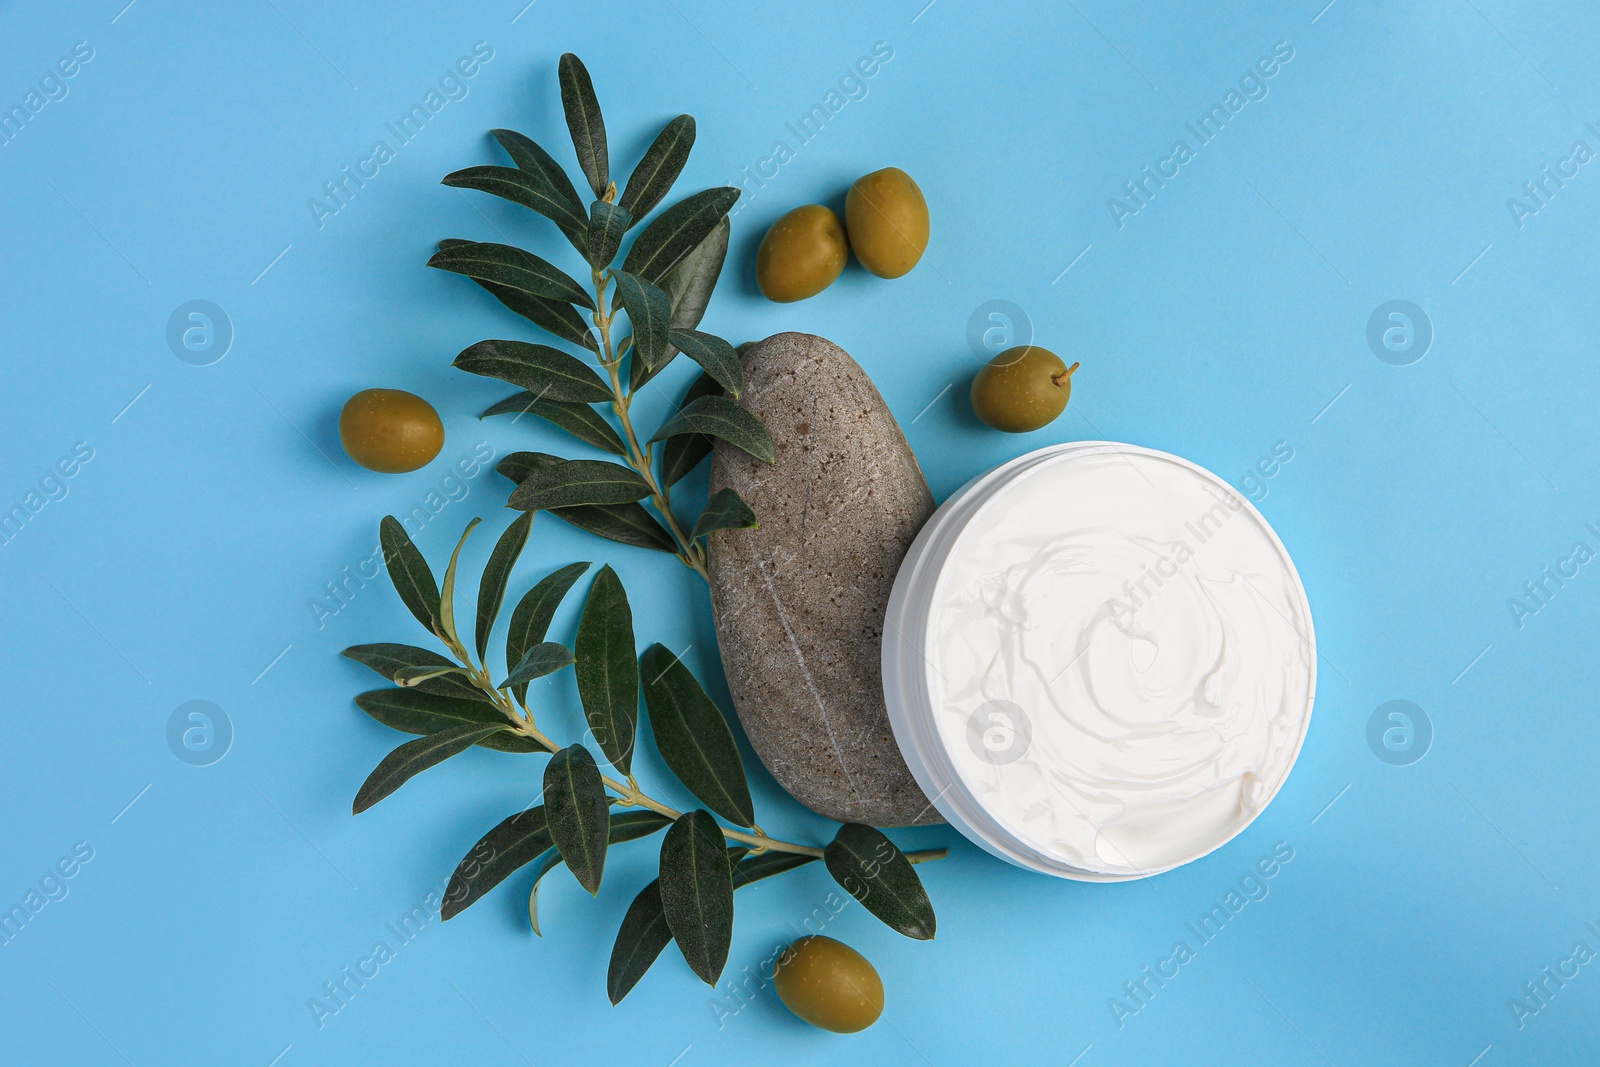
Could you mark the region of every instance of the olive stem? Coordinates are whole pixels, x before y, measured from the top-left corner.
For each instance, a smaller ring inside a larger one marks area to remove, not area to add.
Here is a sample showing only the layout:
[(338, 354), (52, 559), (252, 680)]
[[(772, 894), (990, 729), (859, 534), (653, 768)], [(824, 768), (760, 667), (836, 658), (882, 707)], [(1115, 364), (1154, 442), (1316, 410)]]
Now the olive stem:
[[(469, 680), (507, 717), (513, 730), (533, 741), (548, 753), (558, 752), (562, 747), (538, 729), (525, 703), (514, 704), (504, 691), (495, 688), (486, 670), (474, 665), (457, 642), (446, 640), (448, 648), (466, 668)], [(645, 808), (671, 820), (677, 820), (683, 813), (645, 794), (630, 773), (623, 782), (603, 773), (600, 778), (605, 786), (617, 794), (611, 801), (625, 806)], [(821, 858), (824, 854), (822, 848), (774, 839), (754, 827), (750, 833), (719, 826), (725, 838), (749, 845), (754, 849), (787, 852)]]
[[(436, 632), (448, 650), (463, 667), (468, 681), (480, 690), (491, 703), (506, 716), (511, 729), (528, 738), (548, 753), (555, 753), (562, 747), (538, 728), (532, 712), (523, 701), (516, 701), (494, 685), (486, 664), (475, 664), (463, 645), (453, 635)], [(683, 813), (647, 795), (629, 771), (622, 782), (604, 773), (600, 776), (604, 786), (618, 795), (607, 799), (609, 803), (648, 809), (675, 822)], [(822, 858), (825, 851), (821, 848), (771, 838), (757, 825), (752, 825), (749, 833), (718, 825), (726, 839), (750, 846), (753, 852), (777, 851)], [(905, 854), (910, 862), (917, 863), (942, 858), (948, 850), (934, 849)]]
[(650, 446), (640, 446), (629, 413), (632, 392), (624, 390), (619, 371), (622, 356), (613, 349), (610, 328), (616, 310), (607, 313), (606, 294), (607, 273), (592, 267), (592, 276), (597, 298), (597, 309), (593, 317), (600, 331), (603, 350), (599, 359), (607, 373), (612, 394), (612, 408), (623, 430), (627, 453), (625, 457), (628, 465), (648, 484), (651, 502), (663, 519), (676, 545), (678, 558), (710, 584), (704, 553), (693, 539), (685, 535), (670, 506), (670, 487), (658, 483), (653, 471)]
[[(483, 692), (490, 702), (507, 717), (512, 728), (551, 754), (562, 747), (536, 727), (532, 713), (522, 701), (513, 702), (506, 692), (495, 687), (485, 665), (474, 664), (470, 655), (453, 635), (438, 634), (450, 653), (462, 664), (469, 681)], [(622, 782), (602, 772), (601, 779), (605, 787), (619, 794), (608, 801), (630, 807), (643, 807), (675, 822), (683, 813), (646, 795), (630, 771)], [(752, 825), (748, 833), (718, 825), (726, 839), (749, 845), (754, 852), (778, 851), (823, 858), (824, 850), (820, 848), (771, 838), (757, 825)], [(905, 854), (911, 863), (917, 863), (944, 857), (946, 849), (933, 849)]]
[(1064, 371), (1057, 375), (1052, 375), (1051, 380), (1053, 384), (1059, 387), (1080, 367), (1080, 363), (1075, 361), (1071, 366), (1067, 367)]
[[(652, 506), (660, 513), (678, 547), (677, 557), (709, 583), (705, 554), (697, 543), (685, 535), (670, 507), (669, 487), (659, 484), (653, 473), (649, 446), (640, 446), (629, 416), (631, 392), (624, 389), (619, 371), (622, 356), (615, 351), (609, 330), (616, 311), (608, 311), (606, 296), (607, 273), (592, 267), (597, 306), (592, 318), (600, 333), (602, 349), (598, 357), (609, 378), (613, 410), (623, 431), (628, 465), (648, 484)], [(515, 702), (494, 685), (484, 666), (475, 665), (463, 647), (454, 638), (444, 638), (447, 647), (465, 667), (470, 681), (508, 718), (511, 728), (552, 754), (561, 747), (537, 728), (533, 714), (522, 701)], [(683, 813), (645, 794), (630, 772), (623, 782), (602, 773), (603, 785), (618, 795), (609, 801), (624, 806), (645, 808), (674, 821)], [(751, 833), (719, 826), (724, 838), (751, 846), (753, 852), (777, 851), (822, 858), (824, 849), (769, 837), (756, 826)], [(931, 848), (904, 854), (912, 864), (943, 858), (947, 850)], [(614, 185), (607, 193), (614, 195)]]

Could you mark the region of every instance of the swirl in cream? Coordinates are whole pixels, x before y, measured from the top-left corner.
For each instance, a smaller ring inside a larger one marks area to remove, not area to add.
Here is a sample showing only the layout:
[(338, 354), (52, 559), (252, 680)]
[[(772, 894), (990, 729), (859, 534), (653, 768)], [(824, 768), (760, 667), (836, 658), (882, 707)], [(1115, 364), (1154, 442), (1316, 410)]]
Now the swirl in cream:
[(1279, 542), (1254, 510), (1212, 475), (1173, 457), (1105, 448), (1056, 455), (1027, 467), (997, 490), (965, 526), (942, 567), (928, 617), (928, 686), (938, 732), (964, 786), (989, 817), (1052, 864), (1103, 874), (1145, 874), (1186, 862), (1219, 846), (1243, 828), (1276, 793), (1296, 755), (1308, 721), (1314, 680), (1308, 613), (1298, 579)]

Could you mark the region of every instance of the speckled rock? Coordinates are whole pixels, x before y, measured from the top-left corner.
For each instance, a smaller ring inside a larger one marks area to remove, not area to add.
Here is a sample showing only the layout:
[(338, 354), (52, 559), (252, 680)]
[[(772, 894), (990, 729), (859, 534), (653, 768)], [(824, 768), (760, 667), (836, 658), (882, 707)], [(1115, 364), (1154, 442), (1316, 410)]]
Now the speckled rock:
[(907, 442), (872, 382), (847, 353), (822, 337), (783, 332), (747, 350), (742, 361), (747, 385), (738, 401), (764, 421), (776, 444), (777, 463), (768, 466), (718, 441), (711, 468), (711, 491), (732, 486), (749, 504), (759, 518), (759, 529), (718, 531), (711, 538), (710, 571), (713, 610), (724, 670), (740, 721), (758, 754), (778, 782), (805, 805), (829, 818), (878, 826), (914, 825), (941, 822), (903, 761), (887, 718), (881, 684), (880, 647), (885, 609), (898, 566), (935, 504)]

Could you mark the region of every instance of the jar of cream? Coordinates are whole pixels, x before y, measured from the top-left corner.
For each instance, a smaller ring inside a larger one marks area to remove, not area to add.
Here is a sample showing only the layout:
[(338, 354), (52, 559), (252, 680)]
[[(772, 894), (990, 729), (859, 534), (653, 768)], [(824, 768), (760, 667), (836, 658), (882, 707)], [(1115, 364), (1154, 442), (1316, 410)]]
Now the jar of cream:
[(1287, 778), (1307, 731), (1315, 686), (1315, 640), (1305, 592), (1286, 550), (1258, 511), (1215, 475), (1179, 457), (1122, 443), (1078, 442), (1031, 452), (971, 481), (941, 506), (916, 538), (897, 576), (886, 615), (882, 654), (886, 701), (896, 740), (921, 787), (949, 822), (988, 851), (1017, 865), (1066, 878), (1095, 881), (1129, 880), (1165, 871), (1211, 852), (1243, 830), (1267, 805)]

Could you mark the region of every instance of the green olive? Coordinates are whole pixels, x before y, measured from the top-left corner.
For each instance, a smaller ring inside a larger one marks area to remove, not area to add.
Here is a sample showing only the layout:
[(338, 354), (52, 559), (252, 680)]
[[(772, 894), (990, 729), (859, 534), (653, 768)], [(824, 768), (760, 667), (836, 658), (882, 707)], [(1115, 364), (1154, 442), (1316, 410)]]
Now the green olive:
[(846, 198), (845, 217), (850, 243), (864, 268), (880, 278), (897, 278), (909, 272), (919, 261), (927, 246), (929, 234), (929, 217), (926, 202), (918, 186), (904, 171), (890, 167), (863, 176), (852, 184)]
[(758, 287), (767, 298), (776, 302), (793, 302), (813, 296), (829, 286), (842, 272), (848, 257), (848, 242), (844, 228), (835, 213), (823, 205), (812, 204), (796, 208), (781, 216), (767, 232), (757, 251), (756, 276)]
[(355, 393), (343, 406), (339, 420), (339, 433), (342, 446), (351, 459), (363, 467), (380, 473), (404, 473), (423, 467), (440, 452), (444, 439), (444, 430), (438, 414), (428, 402), (411, 393), (399, 390), (374, 388)]
[(1059, 416), (1066, 406), (1071, 395), (1071, 375), (1080, 367), (1076, 361), (1069, 367), (1053, 353), (1046, 349), (1030, 345), (1011, 348), (996, 355), (973, 378), (970, 395), (973, 409), (979, 420), (996, 429), (1016, 434), (1040, 429)]
[(849, 946), (825, 936), (805, 936), (796, 940), (783, 952), (775, 968), (774, 985), (779, 998), (792, 1013), (813, 1026), (838, 1033), (855, 1033), (873, 1024), (882, 1013), (884, 1002), (883, 984), (871, 963)]

